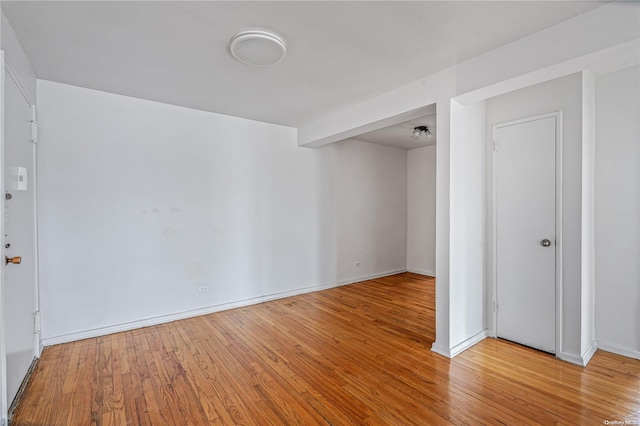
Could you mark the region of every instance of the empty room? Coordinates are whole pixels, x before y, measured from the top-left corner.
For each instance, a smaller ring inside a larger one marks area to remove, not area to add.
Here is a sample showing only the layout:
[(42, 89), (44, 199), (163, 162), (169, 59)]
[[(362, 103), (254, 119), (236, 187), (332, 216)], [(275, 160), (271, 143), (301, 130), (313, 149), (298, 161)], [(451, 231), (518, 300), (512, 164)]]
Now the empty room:
[(2, 1), (0, 49), (0, 184), (5, 192), (0, 217), (0, 245), (5, 261), (0, 279), (0, 425), (345, 425), (536, 424), (633, 425), (640, 420), (640, 2), (625, 1)]

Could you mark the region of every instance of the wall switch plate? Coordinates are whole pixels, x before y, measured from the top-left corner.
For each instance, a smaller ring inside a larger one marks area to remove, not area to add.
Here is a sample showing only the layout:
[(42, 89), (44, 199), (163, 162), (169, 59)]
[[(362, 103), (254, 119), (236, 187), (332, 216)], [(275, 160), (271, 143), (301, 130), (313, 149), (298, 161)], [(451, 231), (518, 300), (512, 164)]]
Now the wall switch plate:
[(209, 291), (209, 286), (199, 286), (198, 288), (198, 292), (205, 292)]
[(11, 170), (12, 178), (11, 187), (13, 190), (26, 191), (28, 188), (28, 173), (26, 167), (16, 166), (18, 167), (12, 167)]

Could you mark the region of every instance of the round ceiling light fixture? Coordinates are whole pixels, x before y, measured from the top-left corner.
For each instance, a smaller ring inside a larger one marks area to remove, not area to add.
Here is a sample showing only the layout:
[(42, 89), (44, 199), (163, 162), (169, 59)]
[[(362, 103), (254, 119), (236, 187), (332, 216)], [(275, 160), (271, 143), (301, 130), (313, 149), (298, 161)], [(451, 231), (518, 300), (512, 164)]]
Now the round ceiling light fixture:
[(262, 67), (274, 65), (282, 61), (286, 55), (286, 44), (282, 38), (274, 33), (264, 30), (253, 29), (240, 32), (232, 37), (230, 43), (229, 48), (232, 55), (239, 61), (248, 65)]

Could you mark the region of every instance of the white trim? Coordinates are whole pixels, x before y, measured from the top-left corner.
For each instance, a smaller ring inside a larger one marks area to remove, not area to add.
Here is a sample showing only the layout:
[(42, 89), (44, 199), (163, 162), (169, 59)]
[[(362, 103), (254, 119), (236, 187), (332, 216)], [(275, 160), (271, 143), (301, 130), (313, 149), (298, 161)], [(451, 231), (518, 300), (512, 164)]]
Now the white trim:
[(633, 349), (620, 346), (610, 343), (599, 340), (596, 340), (597, 349), (612, 353), (630, 358), (636, 359), (640, 360), (640, 350)]
[[(40, 312), (40, 292), (39, 269), (39, 249), (38, 226), (38, 209), (37, 186), (37, 144), (33, 143), (32, 160), (32, 166), (33, 168), (31, 172), (32, 176), (31, 182), (33, 197), (33, 211), (34, 251), (34, 265), (35, 269), (34, 278), (35, 293), (34, 308), (34, 322), (35, 320), (35, 313)], [(35, 342), (34, 349), (34, 357), (39, 358), (42, 352), (41, 331), (41, 325), (34, 335)], [(37, 127), (37, 112), (36, 105), (32, 105), (32, 119)]]
[(236, 308), (252, 305), (293, 296), (324, 290), (340, 286), (401, 273), (406, 272), (406, 269), (399, 269), (381, 273), (332, 282), (330, 283), (270, 294), (236, 301), (218, 304), (196, 309), (166, 315), (162, 315), (118, 324), (110, 326), (100, 327), (72, 333), (49, 337), (42, 339), (42, 345), (47, 346), (101, 336), (170, 322)]
[[(4, 307), (5, 295), (5, 286), (4, 273), (0, 272), (0, 420), (6, 425), (8, 412), (6, 350), (5, 306)], [(6, 59), (4, 51), (0, 50), (0, 190), (0, 196), (5, 197), (2, 194), (4, 187), (4, 116), (5, 94), (5, 81), (6, 71), (5, 67)], [(2, 201), (0, 211), (0, 258), (4, 258), (5, 254), (4, 207), (4, 201)]]
[(498, 124), (492, 125), (492, 136), (490, 141), (492, 152), (492, 163), (491, 168), (492, 178), (492, 200), (491, 209), (492, 231), (491, 241), (493, 246), (491, 252), (492, 273), (491, 280), (491, 286), (492, 300), (490, 313), (491, 317), (491, 323), (487, 334), (493, 337), (498, 337), (497, 328), (497, 313), (494, 308), (497, 303), (497, 220), (496, 173), (496, 150), (492, 148), (496, 137), (496, 131), (501, 128), (554, 117), (555, 121), (556, 138), (555, 145), (556, 156), (555, 163), (555, 227), (556, 233), (555, 237), (556, 253), (555, 278), (556, 297), (555, 306), (556, 315), (555, 324), (555, 353), (560, 355), (562, 346), (562, 289), (563, 285), (562, 278), (562, 187), (563, 183), (562, 172), (562, 111), (553, 112)]
[(310, 286), (286, 292), (274, 293), (267, 296), (269, 297), (284, 294), (286, 295), (269, 299), (274, 300), (281, 298), (293, 296), (299, 294), (303, 294), (315, 291), (320, 291), (326, 289), (360, 282), (407, 272), (406, 268), (399, 269), (363, 276), (347, 278), (337, 281), (314, 286)]
[(492, 271), (490, 284), (491, 286), (491, 299), (489, 315), (491, 316), (490, 333), (491, 337), (497, 338), (497, 313), (496, 309), (497, 303), (497, 228), (497, 202), (496, 189), (497, 185), (496, 176), (496, 137), (497, 125), (493, 125), (491, 137), (490, 141), (485, 141), (485, 143), (489, 143), (491, 152), (491, 195), (492, 195), (490, 216), (491, 214), (491, 245), (491, 271)]
[(640, 37), (606, 48), (557, 63), (505, 80), (490, 84), (456, 96), (454, 99), (460, 103), (466, 105), (538, 84), (590, 69), (598, 76), (637, 64), (640, 45)]
[(488, 336), (487, 330), (485, 329), (468, 338), (456, 345), (450, 348), (449, 352), (451, 358), (452, 358), (483, 340)]
[(407, 272), (409, 272), (435, 278), (435, 274), (433, 271), (425, 270), (417, 268), (407, 268)]
[(585, 352), (579, 356), (577, 355), (561, 352), (558, 353), (557, 358), (561, 359), (561, 360), (575, 364), (584, 367), (586, 367), (598, 348), (598, 347), (594, 341)]
[(453, 358), (462, 352), (466, 350), (488, 337), (488, 331), (484, 329), (470, 337), (459, 343), (450, 348), (446, 348), (434, 342), (430, 350), (439, 354), (449, 358)]
[(10, 76), (25, 99), (28, 104), (34, 106), (35, 102), (19, 75), (14, 69), (11, 64), (10, 60), (5, 56), (5, 66), (6, 74)]
[(580, 356), (572, 354), (570, 354), (562, 352), (557, 352), (559, 353), (555, 356), (559, 359), (576, 365), (583, 366), (584, 368), (583, 358)]
[(432, 343), (431, 351), (432, 351), (448, 358), (451, 358), (451, 354), (449, 349), (441, 345), (437, 342)]
[(589, 362), (598, 349), (596, 342), (597, 341), (593, 341), (592, 343), (587, 349), (581, 356), (583, 361), (583, 366), (587, 366)]
[(563, 328), (563, 224), (563, 194), (562, 190), (563, 186), (563, 121), (563, 115), (561, 110), (556, 117), (556, 346), (556, 354), (562, 351), (563, 341), (563, 336), (562, 332)]
[(557, 358), (570, 363), (584, 367), (586, 367), (598, 348), (595, 342), (581, 355), (578, 355), (561, 352), (558, 353)]
[(366, 133), (409, 121), (421, 117), (435, 113), (435, 102), (431, 102), (416, 108), (377, 120), (372, 121), (360, 126), (345, 130), (339, 132), (328, 136), (315, 139), (313, 138), (305, 138), (298, 129), (298, 146), (301, 147), (315, 148), (347, 139), (353, 138)]

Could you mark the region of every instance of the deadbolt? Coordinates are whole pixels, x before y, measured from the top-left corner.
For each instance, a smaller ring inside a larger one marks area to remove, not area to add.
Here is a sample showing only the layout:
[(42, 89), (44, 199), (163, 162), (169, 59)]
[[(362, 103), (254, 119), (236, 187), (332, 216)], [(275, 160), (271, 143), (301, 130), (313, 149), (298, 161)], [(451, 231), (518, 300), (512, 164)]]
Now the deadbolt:
[(21, 262), (21, 256), (15, 256), (10, 258), (10, 257), (5, 256), (5, 265), (10, 263), (13, 264), (20, 264)]
[(5, 195), (5, 199), (7, 200), (11, 200), (12, 198), (12, 194), (8, 192), (6, 192)]
[(540, 245), (544, 247), (549, 247), (551, 244), (550, 240), (546, 239), (544, 239), (540, 241)]

